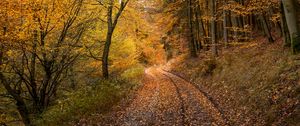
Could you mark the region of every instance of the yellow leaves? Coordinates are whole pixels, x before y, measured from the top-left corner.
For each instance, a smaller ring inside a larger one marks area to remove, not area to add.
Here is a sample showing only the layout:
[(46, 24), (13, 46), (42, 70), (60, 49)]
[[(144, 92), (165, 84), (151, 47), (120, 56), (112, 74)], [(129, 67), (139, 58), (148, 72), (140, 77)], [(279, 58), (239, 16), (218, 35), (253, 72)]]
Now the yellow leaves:
[(225, 10), (229, 10), (236, 13), (241, 15), (245, 15), (249, 14), (249, 10), (248, 12), (246, 7), (242, 5), (237, 2), (233, 1), (230, 1), (228, 4), (223, 6), (224, 11)]
[(243, 5), (235, 1), (229, 1), (226, 5), (222, 6), (222, 9), (225, 10), (229, 10), (236, 13), (236, 14), (243, 15), (248, 15), (254, 13), (260, 13), (269, 9), (269, 7), (276, 5), (278, 2), (279, 1), (265, 0), (256, 0), (254, 1), (250, 0), (248, 3), (247, 1), (245, 5)]
[(101, 66), (101, 62), (97, 61), (91, 61), (88, 65), (89, 67), (96, 68)]
[(275, 22), (279, 22), (280, 20), (280, 13), (277, 13), (273, 15), (272, 14), (271, 21)]
[(85, 52), (85, 48), (78, 48), (74, 50), (76, 51), (74, 52), (79, 53), (84, 53)]
[(253, 47), (258, 46), (258, 43), (248, 43), (250, 44), (246, 44), (240, 47), (241, 48), (249, 48)]
[(6, 52), (6, 54), (8, 57), (12, 57), (14, 53), (12, 50), (10, 50)]
[(110, 58), (112, 61), (112, 67), (116, 70), (123, 70), (129, 68), (129, 67), (134, 65), (138, 63), (137, 57), (139, 56), (139, 55), (136, 48), (137, 48), (134, 40), (130, 38), (128, 38), (123, 41), (115, 42), (112, 43), (112, 45)]
[(18, 34), (18, 38), (21, 40), (25, 40), (29, 38), (28, 33), (24, 32), (19, 32)]

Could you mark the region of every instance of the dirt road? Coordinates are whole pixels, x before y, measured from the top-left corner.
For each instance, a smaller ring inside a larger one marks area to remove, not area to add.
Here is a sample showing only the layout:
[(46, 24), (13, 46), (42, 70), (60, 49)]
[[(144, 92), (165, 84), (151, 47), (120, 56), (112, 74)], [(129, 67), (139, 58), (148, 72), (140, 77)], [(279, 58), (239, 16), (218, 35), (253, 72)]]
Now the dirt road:
[(146, 70), (146, 78), (143, 87), (138, 91), (136, 96), (133, 101), (116, 120), (112, 125), (129, 126), (147, 126), (151, 125), (168, 126), (201, 126), (222, 125), (226, 125), (224, 120), (222, 117), (220, 112), (204, 94), (192, 84), (181, 78), (158, 67), (153, 67)]

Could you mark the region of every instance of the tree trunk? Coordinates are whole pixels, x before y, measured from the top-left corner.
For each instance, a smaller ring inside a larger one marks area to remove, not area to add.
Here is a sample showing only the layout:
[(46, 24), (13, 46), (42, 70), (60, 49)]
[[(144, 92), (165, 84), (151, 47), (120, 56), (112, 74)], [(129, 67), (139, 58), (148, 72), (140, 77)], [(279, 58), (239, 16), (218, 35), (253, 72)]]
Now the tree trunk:
[(202, 43), (203, 41), (202, 46), (206, 43), (208, 42), (206, 42), (207, 40), (205, 38), (207, 35), (204, 24), (203, 20), (201, 18), (202, 15), (200, 5), (198, 5), (198, 7), (196, 9), (198, 13), (197, 14), (197, 18), (198, 16), (197, 20), (198, 18), (200, 25), (199, 23), (201, 33), (200, 31), (200, 33), (203, 40)]
[(234, 36), (233, 34), (233, 38), (236, 43), (238, 40), (238, 29), (237, 18), (235, 17), (238, 15), (234, 12), (232, 12), (231, 15), (231, 22)]
[(285, 47), (289, 47), (291, 46), (289, 33), (287, 27), (289, 26), (287, 26), (285, 17), (283, 4), (281, 0), (280, 3), (280, 14), (281, 12), (280, 17), (280, 23), (282, 31), (281, 34), (282, 32), (283, 42), (284, 40), (284, 45)]
[(291, 48), (293, 53), (297, 53), (300, 52), (300, 31), (297, 15), (297, 6), (298, 4), (296, 0), (282, 0), (282, 2), (284, 6), (284, 10), (287, 23), (288, 28), (289, 30), (291, 42)]
[(24, 101), (22, 100), (17, 100), (17, 104), (16, 102), (17, 108), (18, 110), (23, 122), (25, 125), (26, 126), (30, 126), (31, 125), (29, 115), (29, 113), (26, 106)]
[(108, 59), (110, 48), (112, 36), (111, 33), (107, 33), (106, 43), (105, 44), (103, 53), (102, 58), (102, 67), (103, 77), (107, 79), (108, 79), (109, 75), (108, 66)]
[(215, 10), (216, 12), (215, 7), (216, 9), (216, 4), (215, 0), (211, 0), (211, 14), (212, 18), (211, 23), (211, 31), (212, 47), (212, 53), (214, 57), (218, 55), (217, 51), (216, 42), (216, 15)]
[(110, 0), (109, 3), (109, 5), (107, 15), (107, 22), (108, 28), (107, 33), (106, 40), (103, 53), (102, 58), (102, 71), (103, 77), (107, 79), (109, 77), (108, 64), (108, 59), (110, 48), (111, 42), (112, 40), (113, 26), (112, 12), (113, 8), (113, 0)]
[(264, 31), (265, 35), (267, 35), (269, 43), (270, 42), (274, 42), (274, 41), (271, 34), (268, 24), (264, 15), (260, 15), (260, 19), (261, 19)]
[[(228, 38), (227, 23), (227, 17), (228, 13), (227, 10), (223, 10), (223, 17), (224, 15), (223, 19), (224, 17), (223, 21), (224, 19), (223, 24), (223, 35), (225, 47), (226, 49), (228, 45)], [(226, 5), (226, 0), (225, 3), (224, 5)]]
[(195, 10), (196, 21), (197, 31), (199, 46), (200, 46), (199, 49), (202, 49), (203, 48), (202, 45), (203, 40), (204, 36), (204, 32), (203, 23), (201, 19), (201, 12), (200, 7), (198, 4)]
[(190, 40), (189, 44), (190, 48), (190, 53), (191, 57), (197, 57), (196, 49), (195, 45), (195, 41), (193, 29), (193, 24), (192, 19), (193, 17), (192, 0), (188, 0), (187, 3), (188, 1), (188, 21), (190, 33), (189, 34), (189, 40), (190, 38), (189, 42)]
[(110, 47), (112, 40), (113, 33), (116, 26), (118, 22), (118, 20), (129, 1), (130, 0), (124, 1), (120, 1), (121, 3), (120, 7), (117, 12), (114, 19), (113, 18), (112, 16), (113, 14), (114, 0), (109, 0), (109, 4), (107, 9), (107, 24), (108, 26), (106, 40), (103, 52), (102, 59), (102, 73), (104, 78), (107, 79), (108, 79), (109, 75), (108, 64), (108, 60), (110, 49)]
[(36, 55), (38, 39), (38, 35), (37, 30), (34, 30), (33, 33), (33, 38), (34, 36), (33, 40), (32, 53), (31, 61), (30, 72), (30, 81), (32, 93), (31, 96), (33, 100), (34, 108), (39, 108), (39, 99), (38, 94), (36, 80), (35, 82), (36, 76)]

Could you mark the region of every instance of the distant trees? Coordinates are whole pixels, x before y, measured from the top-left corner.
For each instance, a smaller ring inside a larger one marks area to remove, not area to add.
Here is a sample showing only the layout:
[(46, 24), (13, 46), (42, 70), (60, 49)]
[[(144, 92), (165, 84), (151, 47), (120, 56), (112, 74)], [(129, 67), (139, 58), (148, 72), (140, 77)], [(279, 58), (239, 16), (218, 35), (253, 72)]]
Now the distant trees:
[[(169, 13), (171, 9), (175, 21), (181, 25), (184, 25), (184, 22), (187, 22), (184, 28), (182, 26), (182, 35), (185, 31), (183, 29), (188, 29), (187, 38), (189, 38), (188, 46), (192, 57), (195, 57), (201, 49), (196, 46), (199, 45), (204, 46), (204, 50), (210, 47), (212, 54), (216, 56), (220, 47), (228, 47), (231, 45), (241, 44), (243, 42), (250, 41), (254, 35), (260, 34), (265, 36), (269, 42), (275, 42), (275, 32), (283, 35), (285, 41), (285, 45), (291, 44), (291, 48), (293, 52), (298, 52), (299, 48), (299, 16), (299, 1), (295, 0), (283, 0), (279, 1), (267, 0), (186, 0), (188, 13), (189, 12), (187, 16), (183, 18), (183, 13), (182, 11), (185, 7), (182, 1), (177, 0), (172, 2), (167, 2), (168, 8), (165, 9)], [(173, 28), (177, 27), (179, 26), (175, 22)]]

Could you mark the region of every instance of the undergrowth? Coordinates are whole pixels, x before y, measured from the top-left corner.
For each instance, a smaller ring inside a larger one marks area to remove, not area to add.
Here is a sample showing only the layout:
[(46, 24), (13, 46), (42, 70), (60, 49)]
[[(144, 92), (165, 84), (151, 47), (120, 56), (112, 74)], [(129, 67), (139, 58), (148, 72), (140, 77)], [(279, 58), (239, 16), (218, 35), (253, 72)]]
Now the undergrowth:
[(99, 83), (92, 86), (83, 87), (77, 91), (67, 94), (66, 93), (65, 99), (60, 99), (56, 101), (55, 105), (50, 107), (35, 120), (34, 125), (42, 126), (63, 125), (71, 125), (75, 123), (80, 121), (80, 119), (91, 116), (95, 114), (103, 114), (109, 112), (113, 106), (119, 103), (121, 99), (125, 97), (137, 84), (128, 81), (123, 79), (114, 79), (107, 81), (100, 81)]

